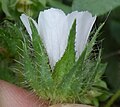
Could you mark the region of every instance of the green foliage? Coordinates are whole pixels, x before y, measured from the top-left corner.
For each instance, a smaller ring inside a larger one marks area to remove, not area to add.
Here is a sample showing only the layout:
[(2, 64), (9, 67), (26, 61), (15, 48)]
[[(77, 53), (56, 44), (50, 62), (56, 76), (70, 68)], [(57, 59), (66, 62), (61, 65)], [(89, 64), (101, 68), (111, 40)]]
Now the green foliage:
[(64, 4), (59, 1), (55, 0), (48, 0), (48, 4), (53, 7), (56, 8), (62, 9), (65, 13), (68, 13), (72, 11), (72, 8), (71, 7)]
[(0, 56), (0, 78), (1, 80), (5, 80), (10, 82), (15, 83), (15, 77), (14, 79), (15, 74), (9, 69), (9, 67), (12, 62), (10, 60), (9, 62), (7, 58), (1, 58), (1, 54)]
[(55, 0), (0, 0), (0, 6), (1, 12), (4, 12), (7, 18), (11, 20), (16, 20), (17, 18), (17, 21), (21, 13), (26, 13), (26, 14), (35, 18), (38, 16), (40, 10), (43, 10), (52, 6), (53, 7), (61, 9), (66, 12), (66, 13), (71, 12), (71, 7), (64, 4), (59, 1)]
[(105, 106), (106, 107), (111, 107), (114, 103), (120, 96), (120, 90), (118, 90), (111, 98)]
[(39, 12), (40, 11), (44, 9), (45, 9), (46, 6), (44, 5), (46, 4), (45, 0), (25, 0), (21, 1), (19, 0), (19, 2), (17, 4), (17, 10), (21, 13), (26, 13), (26, 14), (35, 18), (38, 16)]
[(118, 21), (112, 20), (110, 24), (111, 36), (114, 37), (114, 38), (118, 44), (120, 44), (120, 40), (119, 35), (120, 37), (119, 33), (120, 27), (120, 22)]
[(101, 15), (109, 11), (110, 11), (115, 8), (119, 6), (120, 6), (120, 0), (74, 0), (73, 3), (72, 9), (75, 10), (84, 11), (82, 10), (87, 11), (85, 10), (89, 11), (95, 15)]
[(29, 16), (31, 16), (35, 18), (37, 18), (37, 17), (39, 13), (39, 11), (43, 10), (47, 8), (53, 7), (61, 9), (65, 12), (68, 13), (72, 11), (70, 10), (72, 10), (70, 6), (66, 5), (61, 2), (57, 0), (0, 0), (0, 12), (2, 15), (4, 12), (5, 16), (3, 15), (4, 17), (1, 18), (7, 17), (5, 18), (7, 18), (11, 20), (18, 20), (20, 15), (20, 14), (25, 13)]
[(2, 10), (5, 14), (8, 19), (13, 20), (14, 20), (18, 19), (21, 13), (25, 13), (29, 15), (30, 16), (34, 16), (36, 18), (38, 15), (39, 11), (44, 9), (46, 4), (45, 0), (38, 0), (40, 1), (36, 0), (0, 0), (0, 4), (1, 4), (0, 6)]
[[(86, 11), (86, 10), (91, 12), (92, 13), (96, 15), (101, 15), (112, 10), (117, 7), (120, 6), (120, 1), (118, 0), (101, 0), (103, 1), (95, 0), (72, 0), (68, 1), (60, 0), (0, 0), (1, 6), (2, 11), (5, 13), (7, 17), (12, 18), (13, 20), (19, 17), (20, 13), (24, 12), (25, 13), (36, 18), (37, 17), (40, 10), (43, 10), (50, 7), (53, 7), (61, 9), (66, 13), (68, 13), (75, 10), (80, 11), (84, 11), (82, 10)], [(68, 3), (66, 2), (71, 2), (71, 5), (65, 5)], [(65, 2), (66, 4), (64, 4)]]
[[(104, 39), (103, 42), (103, 48), (104, 48), (102, 52), (102, 60), (107, 63), (108, 63), (107, 66), (105, 74), (105, 78), (107, 83), (108, 84), (111, 91), (115, 93), (116, 91), (120, 89), (120, 77), (119, 79), (120, 73), (120, 68), (119, 70), (120, 64), (120, 40), (119, 42), (120, 38), (120, 17), (119, 13), (120, 11), (120, 7), (117, 8), (111, 12), (111, 13), (108, 19), (107, 18), (107, 23), (105, 25), (103, 30), (103, 34), (100, 37), (100, 39)], [(103, 20), (107, 17), (103, 18), (103, 17), (98, 20)]]
[(17, 2), (15, 1), (17, 0), (0, 0), (2, 7), (1, 5), (2, 9), (7, 16), (11, 17), (11, 12), (10, 12), (12, 8), (13, 10)]
[(19, 16), (19, 14), (16, 9), (17, 0), (0, 0), (1, 6), (2, 11), (3, 11), (8, 18), (11, 19), (15, 18)]
[(80, 57), (76, 62), (75, 59), (75, 46), (74, 46), (76, 30), (76, 20), (74, 23), (70, 31), (67, 47), (63, 56), (57, 63), (53, 72), (50, 68), (48, 57), (46, 53), (46, 51), (39, 35), (36, 28), (33, 23), (31, 19), (30, 18), (30, 23), (32, 31), (32, 39), (28, 38), (23, 35), (23, 42), (22, 57), (21, 63), (22, 65), (22, 73), (24, 77), (24, 80), (29, 87), (36, 92), (36, 94), (44, 99), (49, 100), (53, 103), (66, 102), (78, 102), (88, 104), (92, 104), (98, 106), (99, 104), (99, 99), (98, 97), (105, 95), (109, 95), (108, 89), (107, 88), (106, 83), (101, 80), (101, 76), (103, 75), (105, 68), (104, 64), (101, 64), (101, 60), (100, 55), (101, 57), (101, 50), (97, 59), (93, 60), (90, 60), (89, 58), (93, 49), (91, 48), (93, 47), (96, 40), (96, 37), (101, 29), (103, 25), (103, 24), (100, 26), (94, 35), (92, 39), (87, 45), (85, 49)]
[(47, 0), (37, 0), (44, 6), (46, 6)]
[(17, 75), (15, 75), (15, 72), (14, 74), (12, 70), (11, 70), (13, 66), (16, 66), (16, 64), (14, 60), (17, 58), (18, 58), (17, 47), (18, 46), (20, 46), (20, 41), (19, 41), (21, 37), (21, 34), (18, 29), (17, 25), (15, 25), (7, 21), (5, 21), (5, 22), (1, 24), (0, 29), (0, 79), (6, 80), (10, 82), (18, 83), (19, 80), (17, 80)]

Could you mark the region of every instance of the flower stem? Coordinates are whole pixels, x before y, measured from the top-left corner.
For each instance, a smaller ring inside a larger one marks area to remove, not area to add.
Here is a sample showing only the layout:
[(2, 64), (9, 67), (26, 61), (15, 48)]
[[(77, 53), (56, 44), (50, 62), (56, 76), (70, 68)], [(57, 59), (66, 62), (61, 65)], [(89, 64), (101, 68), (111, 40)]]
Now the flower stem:
[(108, 102), (104, 107), (111, 107), (114, 102), (120, 97), (120, 90), (118, 90), (111, 98)]

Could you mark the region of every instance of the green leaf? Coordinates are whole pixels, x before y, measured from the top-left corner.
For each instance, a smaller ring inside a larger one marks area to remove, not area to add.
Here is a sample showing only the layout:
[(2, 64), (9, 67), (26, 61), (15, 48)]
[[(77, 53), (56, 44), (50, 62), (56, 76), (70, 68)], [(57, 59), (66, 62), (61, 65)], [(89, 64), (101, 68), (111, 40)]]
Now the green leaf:
[(55, 66), (54, 71), (52, 76), (53, 76), (55, 82), (58, 84), (60, 83), (65, 74), (67, 74), (69, 71), (73, 66), (75, 62), (75, 48), (74, 50), (75, 46), (75, 42), (76, 28), (76, 20), (75, 20), (70, 31), (70, 34), (69, 35), (67, 47), (63, 56), (60, 61), (57, 62)]
[(63, 3), (60, 2), (56, 0), (48, 0), (48, 4), (52, 7), (61, 9), (66, 13), (68, 13), (72, 11), (71, 7), (68, 6), (63, 4)]
[(2, 42), (0, 42), (0, 46), (1, 44), (1, 43), (5, 42), (4, 47), (6, 44), (6, 47), (10, 54), (13, 56), (17, 54), (17, 45), (20, 45), (20, 41), (18, 40), (22, 37), (19, 36), (21, 36), (20, 32), (17, 27), (17, 26), (9, 22), (5, 21), (6, 25), (4, 23), (4, 27), (0, 28), (0, 37)]
[(110, 31), (111, 35), (116, 41), (120, 46), (120, 34), (119, 36), (120, 32), (120, 22), (118, 21), (112, 20), (110, 23)]
[(18, 1), (16, 0), (0, 0), (1, 4), (2, 10), (5, 14), (5, 15), (9, 17), (13, 17), (14, 13), (16, 16), (18, 14), (16, 10), (15, 11), (16, 7), (15, 7)]
[(37, 0), (44, 6), (46, 6), (47, 0)]
[[(7, 58), (2, 58), (1, 51), (0, 53), (0, 80), (4, 80), (7, 81), (11, 83), (17, 83), (18, 82), (16, 78), (14, 73), (10, 70), (10, 66), (9, 65), (11, 64), (10, 60), (9, 62)], [(2, 48), (1, 47), (1, 49), (2, 49)]]
[(120, 6), (120, 0), (74, 0), (73, 3), (72, 10), (87, 11), (85, 10), (89, 11), (94, 15), (100, 15), (104, 14), (109, 11), (110, 11), (118, 6)]
[(6, 80), (13, 83), (14, 82), (15, 84), (19, 84), (18, 81), (17, 75), (14, 73), (12, 68), (14, 67), (12, 66), (16, 66), (15, 59), (19, 58), (18, 57), (18, 55), (17, 50), (18, 52), (17, 46), (21, 46), (20, 41), (19, 41), (21, 37), (20, 31), (18, 29), (17, 23), (16, 25), (8, 21), (4, 21), (2, 24), (2, 26), (0, 26), (0, 79)]
[(11, 16), (11, 13), (10, 15), (8, 4), (9, 6), (9, 1), (7, 0), (0, 0), (0, 1), (2, 5), (2, 9), (4, 13), (8, 16)]

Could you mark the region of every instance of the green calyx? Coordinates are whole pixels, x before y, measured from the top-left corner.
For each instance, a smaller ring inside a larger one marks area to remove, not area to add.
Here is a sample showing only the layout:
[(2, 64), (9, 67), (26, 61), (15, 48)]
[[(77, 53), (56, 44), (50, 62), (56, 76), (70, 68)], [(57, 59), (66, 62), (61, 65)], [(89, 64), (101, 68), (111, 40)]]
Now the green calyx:
[(76, 19), (74, 22), (70, 31), (67, 47), (63, 56), (56, 64), (53, 71), (51, 69), (49, 63), (49, 61), (45, 48), (39, 35), (36, 28), (31, 20), (30, 19), (30, 23), (32, 31), (32, 40), (28, 40), (30, 39), (24, 37), (23, 43), (23, 51), (22, 53), (23, 57), (21, 61), (22, 64), (24, 80), (27, 86), (34, 91), (37, 95), (46, 100), (48, 100), (52, 103), (72, 103), (76, 102), (88, 104), (92, 104), (97, 106), (99, 105), (99, 101), (101, 96), (109, 96), (109, 93), (105, 82), (101, 80), (101, 78), (103, 74), (106, 67), (106, 64), (101, 64), (101, 60), (100, 55), (101, 57), (101, 51), (100, 49), (98, 57), (94, 60), (92, 60), (89, 58), (93, 49), (97, 36), (99, 33), (104, 24), (101, 25), (93, 36), (91, 40), (86, 46), (86, 47), (77, 61), (75, 61), (75, 46), (76, 24)]

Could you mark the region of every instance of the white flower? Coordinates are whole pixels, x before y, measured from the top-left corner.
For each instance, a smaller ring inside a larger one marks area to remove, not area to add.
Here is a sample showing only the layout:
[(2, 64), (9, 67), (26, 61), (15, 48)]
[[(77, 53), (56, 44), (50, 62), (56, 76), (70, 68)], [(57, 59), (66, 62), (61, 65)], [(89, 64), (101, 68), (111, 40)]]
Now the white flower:
[[(96, 19), (96, 16), (92, 17), (92, 14), (86, 11), (84, 12), (80, 12), (76, 11), (71, 13), (67, 15), (65, 15), (65, 14), (62, 10), (58, 9), (50, 8), (52, 9), (45, 10), (39, 14), (38, 23), (37, 23), (32, 19), (35, 25), (42, 40), (47, 52), (49, 59), (52, 70), (58, 60), (60, 60), (64, 53), (67, 45), (69, 33), (70, 33), (70, 30), (75, 19), (76, 19), (76, 35), (75, 46), (76, 54), (76, 58), (77, 60), (83, 51), (85, 47), (91, 30)], [(28, 16), (27, 16), (24, 14), (23, 13), (20, 17), (25, 27), (31, 38), (32, 40), (32, 32), (31, 30), (29, 21)]]

